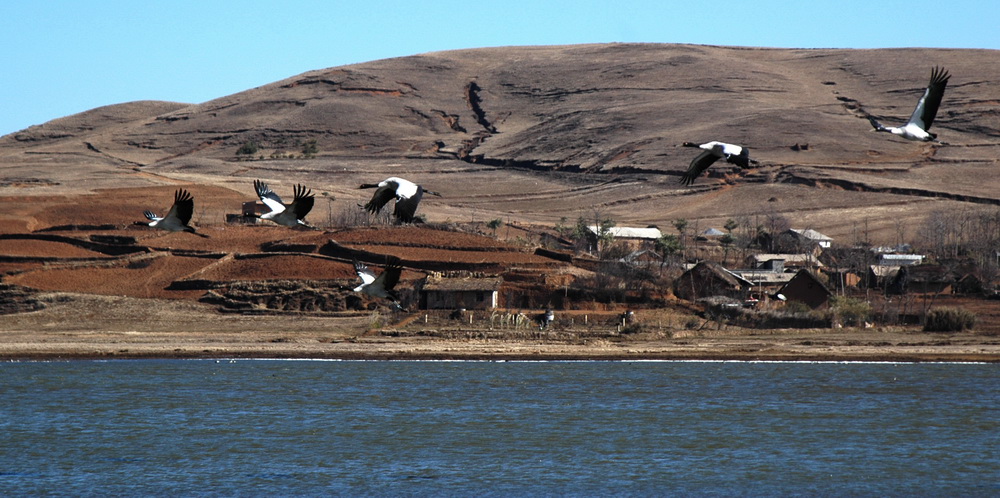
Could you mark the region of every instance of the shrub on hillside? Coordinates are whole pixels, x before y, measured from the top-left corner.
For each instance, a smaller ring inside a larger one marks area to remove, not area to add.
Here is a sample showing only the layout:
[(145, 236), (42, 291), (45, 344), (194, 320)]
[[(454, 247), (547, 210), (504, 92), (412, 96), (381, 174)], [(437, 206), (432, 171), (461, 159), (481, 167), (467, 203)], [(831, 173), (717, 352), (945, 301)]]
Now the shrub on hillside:
[(924, 326), (924, 331), (935, 332), (959, 332), (965, 330), (970, 330), (974, 327), (976, 318), (974, 313), (963, 309), (948, 307), (946, 308), (936, 308), (932, 309), (928, 312)]
[(247, 155), (251, 156), (257, 153), (260, 148), (256, 141), (249, 141), (242, 144), (235, 154), (240, 155)]

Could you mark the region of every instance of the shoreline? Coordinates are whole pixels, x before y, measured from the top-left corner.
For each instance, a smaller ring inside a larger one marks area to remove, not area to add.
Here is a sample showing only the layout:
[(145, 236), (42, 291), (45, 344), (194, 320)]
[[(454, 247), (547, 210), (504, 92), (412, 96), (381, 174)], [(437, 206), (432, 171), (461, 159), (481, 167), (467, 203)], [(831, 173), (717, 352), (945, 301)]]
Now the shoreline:
[(183, 360), (206, 361), (215, 360), (304, 361), (387, 362), (393, 361), (420, 362), (734, 362), (757, 363), (819, 363), (910, 364), (993, 364), (1000, 363), (996, 358), (984, 359), (977, 359), (966, 356), (947, 357), (934, 355), (926, 356), (893, 358), (882, 355), (848, 357), (761, 357), (745, 358), (721, 356), (717, 357), (658, 357), (654, 358), (614, 357), (564, 357), (560, 356), (546, 357), (507, 357), (503, 356), (465, 357), (399, 357), (395, 356), (375, 357), (340, 357), (260, 356), (255, 355), (247, 356), (169, 356), (155, 355), (151, 356), (47, 355), (31, 355), (23, 357), (8, 357), (0, 358), (0, 363), (45, 363), (87, 361), (135, 361), (152, 360), (179, 361)]
[(805, 346), (779, 341), (756, 341), (751, 347), (739, 338), (712, 338), (698, 340), (686, 339), (677, 343), (670, 341), (639, 341), (601, 346), (492, 341), (485, 342), (444, 340), (318, 343), (283, 344), (279, 343), (231, 343), (179, 341), (153, 344), (127, 343), (99, 340), (64, 343), (40, 342), (0, 343), (0, 362), (39, 361), (150, 360), (193, 359), (205, 360), (240, 359), (374, 361), (704, 361), (793, 362), (1000, 363), (1000, 346), (989, 341), (985, 344), (890, 346), (867, 344)]
[(526, 335), (525, 331), (458, 327), (442, 323), (426, 325), (405, 320), (383, 329), (372, 329), (370, 316), (323, 317), (296, 315), (256, 315), (218, 314), (199, 304), (76, 295), (74, 299), (58, 301), (39, 311), (0, 315), (0, 361), (51, 361), (133, 359), (262, 359), (482, 361), (711, 361), (896, 362), (916, 363), (931, 362), (1000, 363), (1000, 335), (992, 332), (932, 333), (914, 328), (772, 329), (762, 330), (731, 327), (708, 330), (651, 328), (649, 333), (623, 334), (610, 331), (596, 335), (587, 330), (559, 329), (555, 336)]

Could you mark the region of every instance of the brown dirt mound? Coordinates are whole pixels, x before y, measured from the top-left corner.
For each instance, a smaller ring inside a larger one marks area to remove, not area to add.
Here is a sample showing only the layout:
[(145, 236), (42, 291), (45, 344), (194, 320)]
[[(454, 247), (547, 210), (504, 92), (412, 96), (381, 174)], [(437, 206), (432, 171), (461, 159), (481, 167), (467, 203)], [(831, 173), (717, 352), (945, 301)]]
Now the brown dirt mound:
[(378, 227), (344, 230), (333, 233), (333, 239), (343, 244), (354, 243), (361, 243), (369, 245), (396, 245), (412, 247), (427, 247), (444, 248), (456, 250), (471, 249), (481, 249), (500, 251), (520, 251), (521, 249), (489, 237), (461, 232), (424, 227), (412, 226), (403, 227)]
[(163, 256), (129, 262), (123, 261), (118, 265), (109, 267), (78, 267), (42, 269), (5, 277), (4, 282), (31, 287), (42, 290), (73, 292), (117, 296), (126, 296), (150, 298), (195, 299), (201, 295), (202, 291), (175, 291), (166, 289), (174, 280), (197, 271), (215, 261), (206, 258), (171, 256)]
[(418, 247), (410, 247), (378, 245), (359, 244), (350, 246), (355, 249), (396, 256), (409, 261), (429, 261), (445, 263), (460, 263), (495, 264), (503, 266), (524, 264), (528, 265), (549, 266), (555, 266), (559, 264), (550, 259), (529, 253), (500, 251), (468, 251), (437, 249)]
[(198, 274), (193, 278), (221, 281), (277, 280), (282, 279), (324, 280), (341, 280), (356, 279), (356, 274), (352, 265), (332, 260), (302, 255), (274, 255), (263, 257), (241, 258), (227, 259)]
[[(39, 262), (0, 262), (0, 275), (14, 274), (20, 272), (34, 270), (43, 267), (45, 263)], [(5, 282), (8, 277), (4, 277)]]
[(19, 239), (0, 239), (0, 254), (8, 256), (39, 257), (76, 258), (96, 258), (107, 257), (103, 254), (79, 247), (69, 243), (41, 240)]

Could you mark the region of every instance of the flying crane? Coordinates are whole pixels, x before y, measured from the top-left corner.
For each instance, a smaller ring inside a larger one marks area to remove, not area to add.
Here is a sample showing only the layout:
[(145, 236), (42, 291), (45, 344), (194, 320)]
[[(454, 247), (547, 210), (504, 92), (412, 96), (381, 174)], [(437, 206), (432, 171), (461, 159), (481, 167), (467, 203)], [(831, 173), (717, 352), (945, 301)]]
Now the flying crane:
[(888, 132), (906, 139), (916, 141), (936, 141), (937, 135), (929, 132), (932, 123), (935, 118), (944, 94), (950, 76), (948, 72), (942, 68), (936, 66), (932, 69), (930, 81), (907, 123), (900, 127), (887, 127), (882, 125), (872, 116), (868, 116), (869, 121), (877, 132)]
[(715, 141), (699, 144), (686, 141), (682, 146), (702, 148), (703, 152), (693, 159), (685, 173), (681, 177), (680, 182), (685, 185), (691, 185), (699, 175), (719, 159), (724, 158), (729, 162), (745, 169), (758, 162), (749, 158), (749, 149), (741, 146)]
[(265, 183), (255, 179), (254, 184), (256, 193), (262, 202), (271, 210), (267, 213), (260, 215), (260, 219), (269, 220), (281, 225), (293, 228), (301, 226), (312, 228), (303, 220), (313, 207), (315, 199), (311, 191), (302, 185), (294, 185), (294, 197), (291, 204), (285, 205), (280, 197)]
[(355, 270), (362, 283), (352, 290), (371, 296), (389, 300), (395, 308), (401, 311), (405, 311), (399, 303), (399, 298), (397, 293), (394, 289), (399, 281), (402, 271), (401, 260), (397, 257), (389, 257), (381, 274), (377, 275), (365, 265), (355, 260), (354, 265)]
[(175, 193), (174, 202), (171, 207), (166, 216), (160, 217), (148, 209), (144, 211), (144, 215), (149, 221), (148, 226), (169, 231), (179, 231), (188, 232), (208, 239), (208, 235), (197, 233), (194, 228), (188, 225), (194, 210), (194, 203), (193, 198), (187, 190), (183, 189), (178, 189)]
[(424, 193), (441, 197), (439, 193), (428, 190), (410, 181), (397, 177), (390, 177), (377, 184), (364, 183), (358, 188), (365, 189), (376, 188), (371, 200), (363, 206), (369, 213), (376, 214), (391, 200), (395, 199), (395, 203), (393, 215), (400, 223), (412, 223), (419, 203)]

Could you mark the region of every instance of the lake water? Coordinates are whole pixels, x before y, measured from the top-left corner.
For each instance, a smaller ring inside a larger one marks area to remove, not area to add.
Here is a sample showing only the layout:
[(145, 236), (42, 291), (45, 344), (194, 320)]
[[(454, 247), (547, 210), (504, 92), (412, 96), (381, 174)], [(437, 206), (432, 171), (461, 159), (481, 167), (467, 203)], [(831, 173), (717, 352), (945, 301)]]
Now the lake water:
[(683, 362), (390, 362), (227, 360), (120, 360), (0, 364), (0, 495), (590, 495), (973, 495), (1000, 496), (1000, 365)]

